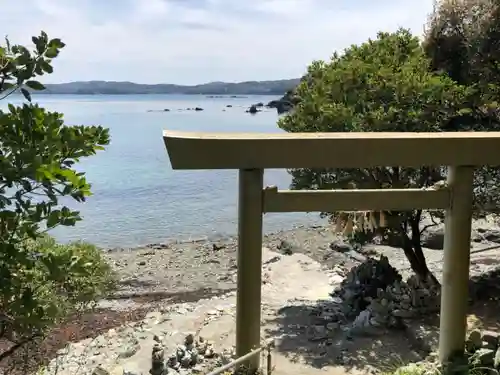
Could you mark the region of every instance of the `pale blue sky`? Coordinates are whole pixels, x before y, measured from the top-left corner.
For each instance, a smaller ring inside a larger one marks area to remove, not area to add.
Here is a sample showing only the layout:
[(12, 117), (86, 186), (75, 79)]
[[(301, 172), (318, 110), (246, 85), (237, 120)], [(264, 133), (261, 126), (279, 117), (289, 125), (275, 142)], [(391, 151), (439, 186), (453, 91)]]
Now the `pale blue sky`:
[(13, 43), (29, 43), (32, 35), (44, 30), (52, 37), (61, 37), (67, 46), (55, 62), (55, 73), (46, 82), (62, 82), (78, 80), (125, 80), (144, 83), (167, 83), (192, 84), (213, 81), (234, 81), (290, 78), (301, 76), (310, 62), (315, 59), (327, 59), (335, 51), (374, 36), (378, 30), (393, 31), (402, 26), (410, 29), (416, 34), (422, 34), (427, 15), (432, 9), (432, 0), (165, 0), (0, 0), (1, 6), (0, 18), (1, 32), (8, 34)]

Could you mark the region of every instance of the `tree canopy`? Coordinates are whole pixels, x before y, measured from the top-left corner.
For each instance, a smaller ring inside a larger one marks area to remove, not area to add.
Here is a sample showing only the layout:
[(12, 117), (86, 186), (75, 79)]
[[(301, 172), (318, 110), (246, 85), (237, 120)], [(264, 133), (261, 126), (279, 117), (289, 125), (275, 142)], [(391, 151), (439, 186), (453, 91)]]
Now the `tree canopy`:
[[(457, 82), (445, 72), (436, 71), (417, 37), (413, 36), (408, 30), (401, 29), (394, 33), (379, 33), (376, 39), (346, 49), (342, 55), (334, 54), (330, 61), (314, 61), (307, 71), (308, 80), (303, 80), (296, 90), (299, 100), (293, 111), (279, 121), (279, 126), (289, 132), (343, 132), (388, 131), (436, 132), (463, 129), (463, 118), (470, 116), (472, 112), (487, 105), (484, 96), (478, 95), (475, 87)], [(380, 168), (360, 169), (328, 169), (322, 170), (298, 169), (290, 171), (293, 177), (292, 188), (299, 189), (370, 188), (417, 188), (431, 186), (447, 177), (445, 168), (403, 168), (394, 166)], [(436, 282), (427, 267), (420, 243), (422, 210), (415, 210), (407, 212), (385, 212), (389, 225), (375, 232), (356, 237), (366, 240), (378, 234), (402, 247), (414, 271), (424, 279)], [(340, 213), (325, 213), (336, 220)], [(468, 130), (474, 129), (468, 122)]]

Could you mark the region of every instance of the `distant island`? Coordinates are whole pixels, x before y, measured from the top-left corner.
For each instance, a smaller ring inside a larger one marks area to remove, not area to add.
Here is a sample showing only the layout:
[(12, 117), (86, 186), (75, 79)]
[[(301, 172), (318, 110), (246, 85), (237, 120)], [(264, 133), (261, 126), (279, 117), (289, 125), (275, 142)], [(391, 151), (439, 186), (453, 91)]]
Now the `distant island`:
[(190, 86), (185, 85), (165, 84), (141, 84), (130, 82), (100, 81), (84, 81), (55, 84), (45, 84), (46, 89), (42, 91), (37, 91), (37, 94), (59, 94), (94, 95), (120, 95), (143, 94), (177, 94), (220, 95), (282, 95), (296, 87), (301, 79), (287, 79), (285, 80), (261, 81), (251, 81), (235, 83), (215, 82)]

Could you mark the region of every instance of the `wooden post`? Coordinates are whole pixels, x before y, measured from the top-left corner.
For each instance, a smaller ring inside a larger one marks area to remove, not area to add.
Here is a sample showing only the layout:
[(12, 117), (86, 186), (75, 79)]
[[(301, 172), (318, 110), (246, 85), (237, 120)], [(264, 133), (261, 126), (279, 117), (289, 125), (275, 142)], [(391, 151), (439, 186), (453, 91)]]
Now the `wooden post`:
[[(263, 169), (241, 169), (239, 173), (239, 211), (238, 234), (237, 287), (236, 326), (236, 353), (238, 357), (243, 356), (260, 346), (261, 293), (262, 242), (263, 210)], [(244, 364), (252, 370), (257, 370), (259, 366), (260, 356), (254, 356)]]
[(440, 321), (439, 358), (442, 363), (446, 363), (456, 354), (462, 354), (464, 349), (466, 330), (466, 319), (468, 304), (468, 291), (472, 214), (473, 184), (473, 167), (465, 166), (449, 167), (448, 185), (451, 190), (451, 201), (450, 208), (446, 211), (445, 220), (444, 255)]

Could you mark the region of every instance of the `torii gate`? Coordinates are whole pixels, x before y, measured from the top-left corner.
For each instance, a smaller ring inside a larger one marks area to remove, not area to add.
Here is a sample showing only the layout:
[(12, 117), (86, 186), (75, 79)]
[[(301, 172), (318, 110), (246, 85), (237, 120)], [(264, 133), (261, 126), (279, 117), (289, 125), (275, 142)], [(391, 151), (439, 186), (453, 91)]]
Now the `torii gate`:
[[(236, 348), (238, 357), (244, 356), (260, 345), (262, 238), (263, 234), (263, 214), (267, 212), (287, 212), (437, 209), (446, 209), (439, 349), (440, 360), (445, 363), (451, 355), (464, 350), (468, 291), (473, 192), (472, 187), (474, 166), (500, 166), (500, 132), (392, 133), (311, 133), (249, 134), (193, 133), (164, 131), (163, 137), (173, 170), (239, 169), (237, 310), (236, 319)], [(285, 191), (263, 187), (264, 168), (367, 168), (393, 165), (408, 167), (433, 166), (447, 166), (449, 171), (446, 187), (439, 189), (379, 189), (312, 191)], [(255, 356), (246, 363), (252, 370), (259, 367), (259, 357)]]

